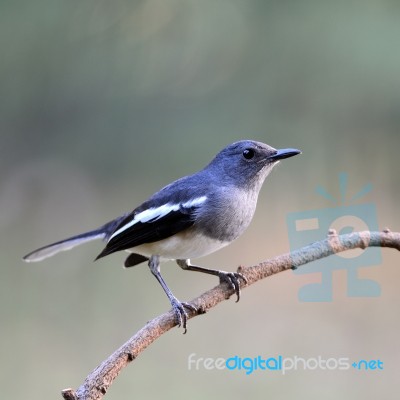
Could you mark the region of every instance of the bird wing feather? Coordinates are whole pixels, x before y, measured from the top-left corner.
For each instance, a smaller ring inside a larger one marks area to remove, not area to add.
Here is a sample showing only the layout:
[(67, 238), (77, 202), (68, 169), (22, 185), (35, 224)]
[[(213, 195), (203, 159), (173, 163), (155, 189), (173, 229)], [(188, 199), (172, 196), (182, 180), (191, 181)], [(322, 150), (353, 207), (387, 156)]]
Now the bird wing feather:
[(172, 206), (164, 206), (153, 209), (156, 211), (151, 218), (143, 212), (134, 211), (124, 219), (120, 223), (115, 229), (103, 251), (98, 255), (97, 259), (118, 251), (130, 249), (146, 243), (150, 243), (165, 239), (182, 231), (188, 228), (194, 224), (196, 213), (199, 205), (186, 203)]

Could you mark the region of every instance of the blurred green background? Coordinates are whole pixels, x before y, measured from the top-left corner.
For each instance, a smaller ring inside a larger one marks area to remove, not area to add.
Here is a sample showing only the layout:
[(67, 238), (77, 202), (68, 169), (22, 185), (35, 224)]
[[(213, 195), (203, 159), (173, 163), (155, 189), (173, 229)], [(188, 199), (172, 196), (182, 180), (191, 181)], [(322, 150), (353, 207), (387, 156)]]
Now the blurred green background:
[[(96, 242), (37, 264), (24, 264), (20, 258), (33, 248), (97, 226), (133, 208), (165, 183), (203, 167), (225, 144), (244, 138), (260, 140), (277, 147), (298, 147), (304, 155), (283, 162), (270, 176), (260, 196), (256, 217), (245, 235), (229, 247), (199, 261), (202, 265), (233, 270), (240, 264), (249, 265), (289, 250), (286, 213), (329, 207), (328, 201), (314, 192), (318, 184), (339, 199), (338, 173), (349, 173), (349, 196), (370, 182), (374, 190), (359, 201), (376, 204), (380, 227), (399, 231), (400, 65), (400, 2), (395, 0), (298, 1), (240, 0), (134, 0), (6, 1), (0, 2), (0, 135), (0, 216), (1, 244), (0, 317), (1, 321), (0, 376), (2, 398), (58, 399), (61, 388), (79, 386), (88, 373), (148, 321), (169, 308), (167, 299), (145, 265), (126, 271), (121, 266), (125, 256), (119, 253), (92, 264), (102, 245)], [(355, 399), (392, 398), (398, 376), (400, 318), (399, 313), (399, 254), (384, 248), (381, 265), (359, 269), (360, 276), (378, 281), (383, 291), (379, 298), (348, 298), (346, 293), (347, 279), (344, 270), (333, 273), (334, 301), (329, 303), (300, 303), (297, 296), (300, 286), (319, 280), (318, 274), (297, 276), (287, 271), (246, 289), (238, 305), (231, 299), (204, 316), (190, 321), (187, 336), (176, 328), (155, 343), (121, 374), (105, 398), (110, 399), (145, 398), (191, 399), (244, 397), (263, 398)], [(256, 372), (246, 377), (243, 371), (188, 370), (188, 356), (193, 353), (198, 357), (269, 356), (381, 359), (384, 363), (384, 371), (295, 371), (284, 376), (276, 372)], [(164, 276), (178, 299), (191, 299), (217, 283), (214, 278), (183, 272), (174, 263), (163, 266)]]

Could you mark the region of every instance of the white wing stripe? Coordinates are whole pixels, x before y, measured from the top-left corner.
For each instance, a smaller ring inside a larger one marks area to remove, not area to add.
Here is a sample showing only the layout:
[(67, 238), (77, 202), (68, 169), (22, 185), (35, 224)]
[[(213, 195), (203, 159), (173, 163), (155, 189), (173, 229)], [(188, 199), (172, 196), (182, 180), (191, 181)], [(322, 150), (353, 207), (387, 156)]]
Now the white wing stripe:
[(158, 207), (148, 209), (141, 212), (135, 216), (135, 218), (112, 234), (108, 241), (109, 241), (115, 237), (139, 222), (144, 223), (148, 222), (151, 220), (156, 221), (162, 218), (171, 212), (179, 210), (180, 207), (186, 208), (190, 208), (194, 206), (197, 206), (205, 202), (207, 198), (206, 195), (198, 198), (193, 199), (184, 203), (172, 204), (168, 203)]

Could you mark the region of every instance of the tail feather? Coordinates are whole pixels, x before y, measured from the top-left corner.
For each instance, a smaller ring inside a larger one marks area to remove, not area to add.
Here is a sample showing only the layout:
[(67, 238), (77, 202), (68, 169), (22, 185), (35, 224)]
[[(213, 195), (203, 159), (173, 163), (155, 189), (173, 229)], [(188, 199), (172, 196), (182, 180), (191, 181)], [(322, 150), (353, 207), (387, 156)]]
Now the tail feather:
[(99, 239), (107, 239), (113, 232), (120, 221), (126, 215), (111, 221), (99, 228), (94, 230), (77, 235), (71, 237), (45, 246), (35, 250), (24, 256), (23, 260), (27, 262), (37, 262), (52, 256), (62, 251), (69, 250), (77, 246), (87, 242)]
[(104, 239), (106, 235), (104, 232), (100, 232), (97, 230), (85, 233), (68, 238), (45, 246), (35, 250), (24, 256), (23, 260), (27, 262), (37, 262), (52, 256), (59, 252), (69, 250), (79, 245), (93, 240), (100, 239)]

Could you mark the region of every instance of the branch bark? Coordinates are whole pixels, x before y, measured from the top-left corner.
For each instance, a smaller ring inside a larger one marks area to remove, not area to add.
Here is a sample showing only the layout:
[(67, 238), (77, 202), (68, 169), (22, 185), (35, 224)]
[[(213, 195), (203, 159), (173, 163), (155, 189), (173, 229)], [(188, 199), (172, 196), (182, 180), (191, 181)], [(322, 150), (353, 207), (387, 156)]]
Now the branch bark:
[[(356, 248), (364, 249), (368, 247), (388, 247), (400, 250), (400, 234), (386, 229), (382, 232), (373, 232), (365, 231), (342, 235), (337, 235), (334, 230), (329, 231), (327, 238), (286, 254), (262, 262), (257, 265), (248, 267), (239, 267), (238, 271), (247, 278), (247, 287), (262, 279), (294, 267), (299, 267), (310, 262), (344, 251)], [(145, 349), (157, 339), (176, 325), (174, 313), (170, 311), (157, 317), (150, 321), (132, 337), (91, 372), (80, 387), (76, 391), (70, 388), (62, 391), (63, 400), (98, 400), (103, 397), (114, 380), (123, 368), (138, 357)], [(234, 291), (226, 284), (222, 283), (189, 302), (198, 309), (198, 313), (188, 310), (188, 317), (192, 318), (208, 311), (224, 300), (228, 300)]]

